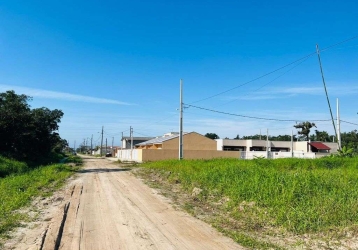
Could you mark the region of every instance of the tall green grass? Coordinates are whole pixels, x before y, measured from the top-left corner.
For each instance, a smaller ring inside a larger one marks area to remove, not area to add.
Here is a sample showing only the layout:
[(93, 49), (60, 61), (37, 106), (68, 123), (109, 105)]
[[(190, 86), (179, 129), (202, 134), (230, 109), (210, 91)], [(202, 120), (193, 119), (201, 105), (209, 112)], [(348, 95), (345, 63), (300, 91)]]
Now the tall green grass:
[(29, 168), (27, 164), (25, 163), (3, 157), (0, 154), (0, 178), (2, 178), (8, 175), (12, 174), (16, 174), (23, 173), (29, 170)]
[(228, 159), (167, 161), (143, 163), (144, 168), (153, 169), (167, 177), (169, 181), (180, 182), (184, 190), (190, 193), (194, 187), (200, 187), (203, 191), (200, 195), (200, 199), (214, 199), (219, 200), (225, 197), (228, 202), (223, 205), (233, 218), (245, 220), (253, 225), (253, 229), (266, 226), (283, 227), (292, 232), (301, 234), (309, 232), (316, 232), (328, 230), (337, 227), (348, 227), (358, 224), (358, 158), (323, 158), (314, 160), (304, 159), (283, 159), (269, 160), (265, 159), (247, 160)]
[(54, 164), (56, 165), (45, 166), (29, 171), (23, 174), (12, 175), (0, 179), (0, 236), (6, 234), (8, 231), (17, 226), (26, 218), (25, 214), (15, 211), (29, 204), (34, 197), (39, 196), (44, 196), (50, 194), (55, 189), (62, 185), (69, 176), (73, 174), (74, 169), (68, 166), (61, 164)]

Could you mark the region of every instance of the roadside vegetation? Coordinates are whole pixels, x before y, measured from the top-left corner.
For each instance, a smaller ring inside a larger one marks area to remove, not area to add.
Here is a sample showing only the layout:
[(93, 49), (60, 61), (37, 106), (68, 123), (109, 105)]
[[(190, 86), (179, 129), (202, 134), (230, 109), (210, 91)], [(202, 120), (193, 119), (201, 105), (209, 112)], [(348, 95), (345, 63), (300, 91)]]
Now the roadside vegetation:
[[(66, 164), (54, 164), (45, 166), (33, 167), (29, 167), (26, 163), (8, 159), (0, 156), (0, 171), (1, 175), (0, 182), (0, 238), (6, 237), (11, 230), (29, 219), (28, 215), (20, 211), (19, 209), (26, 207), (37, 197), (45, 197), (51, 195), (53, 191), (62, 186), (67, 178), (74, 174), (78, 167), (70, 166)], [(67, 163), (72, 162), (77, 165), (81, 165), (82, 159), (76, 156), (71, 156), (67, 159)]]
[[(171, 194), (185, 209), (193, 214), (206, 220), (244, 246), (259, 249), (271, 248), (278, 249), (287, 245), (315, 244), (310, 239), (316, 238), (328, 246), (344, 244), (344, 238), (350, 234), (357, 236), (358, 226), (358, 158), (337, 157), (327, 158), (317, 159), (280, 159), (272, 160), (262, 159), (246, 160), (228, 159), (168, 161), (150, 162), (143, 164), (140, 174), (148, 178), (154, 185), (163, 189), (163, 193)], [(180, 192), (186, 195), (180, 197)], [(284, 240), (291, 239), (289, 243)]]
[[(71, 176), (82, 162), (81, 158), (71, 155), (67, 156), (63, 154), (66, 150), (69, 152), (73, 151), (68, 146), (67, 141), (61, 138), (58, 132), (60, 122), (64, 114), (62, 111), (57, 109), (51, 110), (45, 107), (32, 109), (29, 103), (32, 99), (31, 97), (23, 94), (19, 95), (12, 90), (0, 93), (0, 136), (1, 140), (0, 147), (0, 239), (7, 235), (13, 228), (20, 225), (30, 217), (19, 209), (26, 208), (37, 197), (42, 197), (50, 195), (53, 191), (60, 187), (69, 176)], [(71, 166), (63, 163), (72, 163)]]

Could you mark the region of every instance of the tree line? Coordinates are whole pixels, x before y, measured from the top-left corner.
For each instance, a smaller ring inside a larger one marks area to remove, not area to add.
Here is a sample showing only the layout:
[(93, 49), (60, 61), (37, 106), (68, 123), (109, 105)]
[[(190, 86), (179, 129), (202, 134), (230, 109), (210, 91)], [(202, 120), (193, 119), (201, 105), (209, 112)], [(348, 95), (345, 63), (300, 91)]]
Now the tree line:
[(12, 90), (0, 93), (0, 154), (6, 157), (29, 162), (38, 162), (54, 153), (60, 153), (63, 148), (67, 146), (67, 141), (62, 139), (58, 133), (59, 124), (64, 114), (62, 111), (57, 109), (51, 110), (45, 107), (32, 109), (28, 103), (33, 99), (29, 96), (23, 94), (19, 95)]

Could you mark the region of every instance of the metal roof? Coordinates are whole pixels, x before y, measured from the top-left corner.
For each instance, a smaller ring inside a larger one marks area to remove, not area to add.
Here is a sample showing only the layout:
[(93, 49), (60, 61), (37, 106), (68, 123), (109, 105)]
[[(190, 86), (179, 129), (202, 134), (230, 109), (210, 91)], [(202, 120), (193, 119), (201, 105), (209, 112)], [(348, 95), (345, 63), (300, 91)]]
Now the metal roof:
[(309, 144), (319, 150), (329, 150), (332, 148), (330, 148), (324, 144), (320, 142), (310, 142)]
[[(147, 145), (160, 144), (164, 142), (165, 141), (166, 141), (179, 137), (179, 135), (173, 135), (169, 136), (164, 136), (155, 138), (141, 143), (136, 144), (136, 146), (142, 146)], [(188, 133), (183, 133), (183, 135), (190, 134)]]
[[(156, 137), (133, 137), (133, 140), (140, 140), (145, 141), (150, 140)], [(131, 137), (124, 136), (123, 138), (122, 136), (122, 140), (131, 140)]]

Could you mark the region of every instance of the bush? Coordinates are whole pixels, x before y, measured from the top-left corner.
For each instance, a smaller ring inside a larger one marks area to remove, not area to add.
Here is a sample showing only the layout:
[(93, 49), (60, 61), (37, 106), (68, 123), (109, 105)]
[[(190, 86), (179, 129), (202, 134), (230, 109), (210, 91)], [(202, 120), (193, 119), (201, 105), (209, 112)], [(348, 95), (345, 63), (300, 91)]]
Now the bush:
[(13, 174), (17, 174), (27, 172), (29, 169), (28, 165), (25, 163), (14, 160), (13, 160), (0, 156), (0, 178)]

